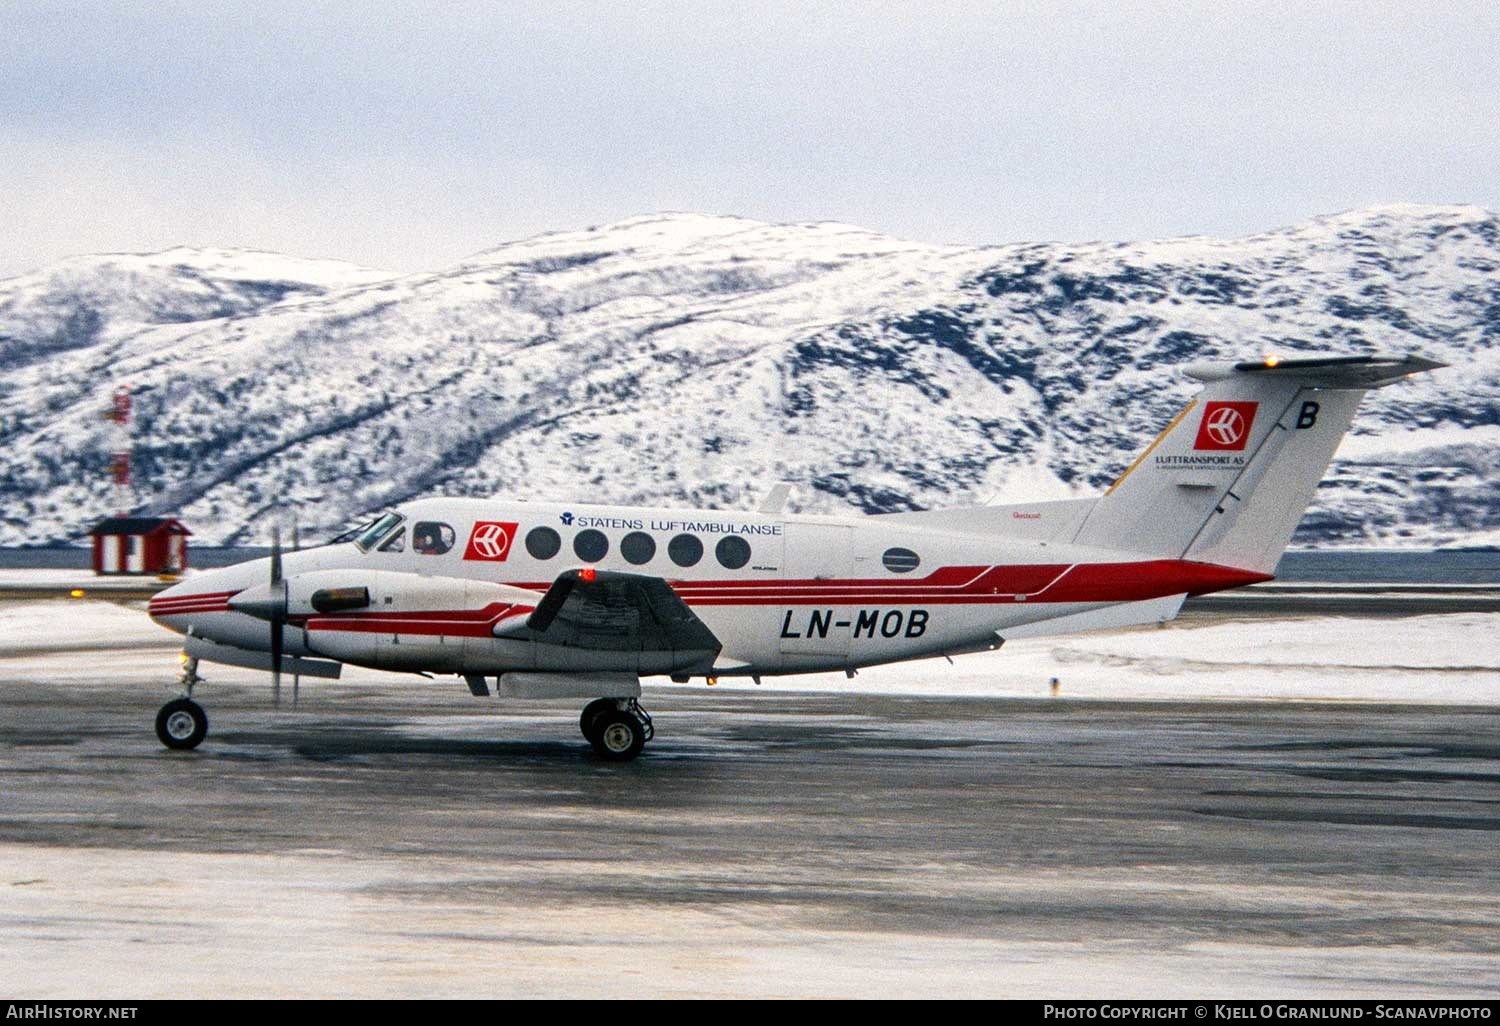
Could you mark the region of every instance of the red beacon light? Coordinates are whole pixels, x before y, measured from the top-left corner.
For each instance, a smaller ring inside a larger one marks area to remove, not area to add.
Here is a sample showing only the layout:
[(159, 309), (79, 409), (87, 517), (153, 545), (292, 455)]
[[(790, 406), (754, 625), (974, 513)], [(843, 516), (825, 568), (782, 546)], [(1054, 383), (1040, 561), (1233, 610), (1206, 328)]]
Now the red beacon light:
[(593, 582), (596, 577), (596, 570), (592, 567), (586, 567), (579, 570), (579, 579), (585, 582)]

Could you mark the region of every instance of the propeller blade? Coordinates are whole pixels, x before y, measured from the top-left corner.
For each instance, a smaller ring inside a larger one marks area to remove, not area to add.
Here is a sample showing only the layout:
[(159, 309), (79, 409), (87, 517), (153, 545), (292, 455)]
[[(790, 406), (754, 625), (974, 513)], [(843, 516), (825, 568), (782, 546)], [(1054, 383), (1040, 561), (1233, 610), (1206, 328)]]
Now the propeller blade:
[(284, 642), (284, 626), (286, 617), (285, 586), (282, 577), (282, 560), (279, 524), (273, 523), (271, 533), (272, 545), (270, 571), (272, 591), (280, 601), (279, 608), (270, 618), (273, 686), (273, 698), (275, 705), (279, 708), (281, 689), (281, 670)]
[(279, 617), (271, 620), (271, 650), (274, 702), (279, 707), (281, 683), (281, 668), (283, 652), (283, 620)]

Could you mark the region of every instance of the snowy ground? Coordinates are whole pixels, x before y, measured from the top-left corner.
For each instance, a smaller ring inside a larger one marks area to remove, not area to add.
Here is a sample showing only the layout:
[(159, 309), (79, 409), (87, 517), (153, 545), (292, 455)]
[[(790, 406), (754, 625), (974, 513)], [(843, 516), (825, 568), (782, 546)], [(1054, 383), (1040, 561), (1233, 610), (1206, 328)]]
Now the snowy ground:
[(70, 568), (0, 568), (0, 587), (18, 588), (75, 587), (88, 591), (137, 590), (157, 584), (157, 578), (128, 575), (95, 576), (92, 571)]
[[(1162, 627), (1013, 641), (995, 653), (914, 662), (863, 670), (852, 681), (841, 674), (811, 674), (765, 681), (727, 680), (717, 686), (725, 689), (962, 696), (1046, 696), (1054, 676), (1064, 697), (1103, 699), (1317, 700), (1500, 704), (1500, 614), (1457, 614), (1378, 619), (1322, 616), (1279, 619), (1265, 617), (1211, 618), (1198, 614)], [(177, 638), (148, 620), (142, 605), (85, 600), (0, 603), (0, 653), (7, 675), (38, 679), (88, 679), (97, 669), (76, 654), (83, 650), (116, 649), (116, 671), (170, 677)], [(339, 682), (305, 681), (307, 688), (402, 684), (411, 677), (349, 668)], [(214, 666), (203, 671), (215, 683), (263, 684), (263, 673)], [(661, 680), (660, 687), (682, 690)]]
[[(851, 684), (869, 692), (1031, 696), (1048, 693), (1048, 680), (1057, 676), (1061, 695), (1111, 699), (1264, 699), (1500, 703), (1500, 615), (1454, 614), (1385, 620), (1336, 617), (1226, 619), (1216, 622), (1185, 620), (1159, 627), (1014, 641), (995, 653), (958, 658), (952, 666), (941, 660), (869, 669), (847, 684), (840, 675), (804, 679), (818, 690), (843, 690)], [(793, 678), (779, 686), (808, 687), (803, 678)]]

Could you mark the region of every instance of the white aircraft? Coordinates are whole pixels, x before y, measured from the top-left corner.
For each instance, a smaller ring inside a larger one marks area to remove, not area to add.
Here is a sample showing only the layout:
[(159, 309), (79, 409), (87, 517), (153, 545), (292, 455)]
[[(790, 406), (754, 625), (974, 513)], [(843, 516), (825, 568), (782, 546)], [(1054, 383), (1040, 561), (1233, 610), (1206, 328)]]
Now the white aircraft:
[(199, 659), (265, 669), (280, 673), (336, 677), (342, 665), (463, 677), (474, 695), (489, 695), (491, 677), (505, 698), (591, 698), (580, 718), (582, 732), (603, 759), (632, 760), (654, 733), (640, 701), (640, 677), (753, 677), (835, 670), (996, 649), (1007, 639), (1173, 619), (1185, 598), (1269, 579), (1366, 390), (1444, 365), (1416, 356), (1338, 356), (1189, 366), (1204, 388), (1101, 497), (856, 517), (785, 515), (785, 486), (778, 486), (758, 513), (438, 498), (411, 502), (325, 547), (287, 553), (192, 575), (150, 600), (150, 616), (185, 637), (183, 696), (164, 705), (157, 718), (157, 734), (168, 748), (194, 748), (207, 735), (207, 715), (191, 697)]

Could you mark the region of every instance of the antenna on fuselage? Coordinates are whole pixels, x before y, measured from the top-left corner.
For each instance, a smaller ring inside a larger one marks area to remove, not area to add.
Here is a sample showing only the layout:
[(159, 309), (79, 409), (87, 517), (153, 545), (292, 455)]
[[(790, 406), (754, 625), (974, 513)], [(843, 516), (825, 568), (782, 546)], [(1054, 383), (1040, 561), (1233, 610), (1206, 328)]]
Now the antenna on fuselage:
[(773, 485), (763, 498), (757, 511), (763, 514), (774, 515), (784, 513), (791, 493), (792, 483), (783, 481)]

